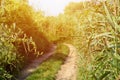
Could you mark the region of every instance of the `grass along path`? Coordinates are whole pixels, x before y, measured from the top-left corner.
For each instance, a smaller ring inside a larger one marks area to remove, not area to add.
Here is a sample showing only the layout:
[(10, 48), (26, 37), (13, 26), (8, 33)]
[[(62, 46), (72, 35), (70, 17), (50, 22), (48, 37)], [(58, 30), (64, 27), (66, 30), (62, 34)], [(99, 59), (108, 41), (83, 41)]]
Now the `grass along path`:
[(51, 56), (54, 52), (56, 48), (56, 46), (54, 44), (51, 49), (48, 53), (44, 54), (39, 58), (34, 60), (33, 62), (20, 72), (20, 75), (19, 75), (17, 80), (25, 80), (26, 78), (27, 77), (36, 70), (37, 67), (45, 60)]
[(68, 56), (65, 62), (61, 67), (61, 68), (58, 72), (56, 76), (56, 80), (76, 80), (77, 78), (77, 57), (78, 59), (76, 48), (69, 44), (64, 44), (69, 47), (70, 51)]
[(58, 44), (54, 54), (50, 57), (48, 58), (50, 59), (48, 59), (38, 66), (34, 72), (25, 79), (27, 80), (55, 80), (56, 74), (65, 60), (67, 57), (69, 52), (69, 48), (65, 45), (61, 44)]

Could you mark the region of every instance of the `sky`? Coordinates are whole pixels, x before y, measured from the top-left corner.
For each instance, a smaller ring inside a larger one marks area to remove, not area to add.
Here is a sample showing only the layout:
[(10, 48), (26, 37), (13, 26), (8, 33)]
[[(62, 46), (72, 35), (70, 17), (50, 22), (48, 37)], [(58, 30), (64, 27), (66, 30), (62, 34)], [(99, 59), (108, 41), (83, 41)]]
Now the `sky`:
[(61, 13), (63, 13), (65, 6), (66, 6), (71, 2), (75, 2), (86, 1), (84, 0), (29, 0), (29, 5), (31, 5), (34, 9), (43, 11), (45, 14), (45, 15), (50, 16), (56, 16)]

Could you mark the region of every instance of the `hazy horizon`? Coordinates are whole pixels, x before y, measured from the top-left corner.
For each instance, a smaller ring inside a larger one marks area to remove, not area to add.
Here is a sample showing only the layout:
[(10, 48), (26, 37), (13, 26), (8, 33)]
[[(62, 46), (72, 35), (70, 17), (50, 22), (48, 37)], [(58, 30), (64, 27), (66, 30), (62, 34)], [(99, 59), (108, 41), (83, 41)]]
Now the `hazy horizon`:
[(76, 2), (87, 1), (85, 0), (62, 0), (64, 1), (60, 0), (29, 0), (29, 5), (31, 6), (36, 10), (40, 10), (44, 12), (46, 16), (55, 16), (59, 15), (59, 14), (64, 12), (64, 10), (65, 6), (66, 6), (71, 2)]

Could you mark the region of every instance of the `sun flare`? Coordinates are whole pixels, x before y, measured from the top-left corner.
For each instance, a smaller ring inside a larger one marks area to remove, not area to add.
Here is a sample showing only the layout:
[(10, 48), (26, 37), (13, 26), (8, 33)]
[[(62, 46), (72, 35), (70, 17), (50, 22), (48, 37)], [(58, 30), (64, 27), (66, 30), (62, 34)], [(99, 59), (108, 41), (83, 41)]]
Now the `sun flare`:
[(63, 13), (65, 6), (69, 4), (71, 2), (75, 2), (86, 1), (84, 0), (29, 0), (29, 5), (31, 5), (34, 9), (38, 10), (42, 10), (45, 14), (46, 15), (55, 16), (61, 13)]

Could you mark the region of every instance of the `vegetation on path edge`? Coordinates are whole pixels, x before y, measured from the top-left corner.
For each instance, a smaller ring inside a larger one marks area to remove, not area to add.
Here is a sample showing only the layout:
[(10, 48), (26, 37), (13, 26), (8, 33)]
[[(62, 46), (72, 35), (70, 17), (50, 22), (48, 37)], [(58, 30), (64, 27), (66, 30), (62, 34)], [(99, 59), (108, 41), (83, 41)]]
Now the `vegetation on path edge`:
[(40, 65), (38, 67), (31, 75), (26, 78), (26, 80), (55, 80), (56, 74), (65, 60), (67, 58), (69, 51), (69, 49), (66, 45), (62, 44), (58, 44), (57, 47), (57, 49), (56, 49), (54, 54), (48, 59), (45, 61)]

